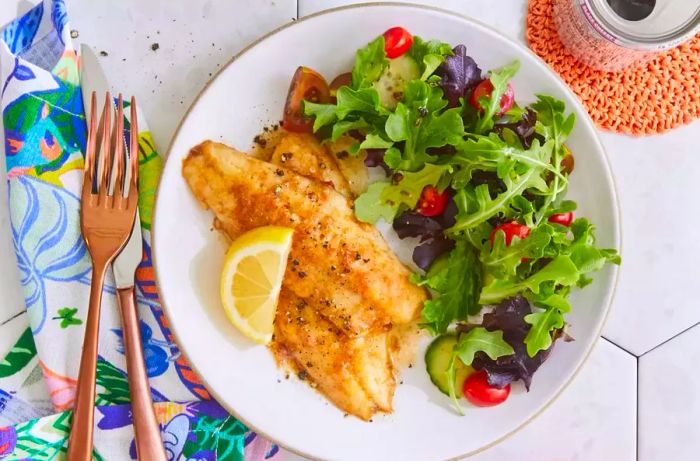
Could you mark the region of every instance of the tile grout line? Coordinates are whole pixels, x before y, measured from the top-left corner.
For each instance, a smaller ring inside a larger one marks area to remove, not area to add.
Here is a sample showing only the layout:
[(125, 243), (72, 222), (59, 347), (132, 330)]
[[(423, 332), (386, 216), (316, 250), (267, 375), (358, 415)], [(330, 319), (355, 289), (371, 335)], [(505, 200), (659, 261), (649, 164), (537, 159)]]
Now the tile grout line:
[(677, 333), (658, 344), (649, 349), (638, 356), (639, 357), (645, 356), (647, 354), (653, 351), (671, 341), (682, 335), (692, 329), (700, 325), (700, 322), (696, 322), (683, 330)]
[(625, 348), (610, 339), (603, 335), (601, 335), (601, 338), (605, 340), (609, 343), (620, 349), (630, 355), (636, 358), (637, 358), (641, 357), (637, 355)]
[(640, 418), (640, 395), (639, 391), (640, 385), (640, 362), (641, 356), (638, 356), (601, 334), (601, 339), (602, 339), (635, 358), (635, 375), (636, 381), (635, 404), (635, 459), (639, 461), (640, 457), (639, 440), (640, 442), (640, 426), (639, 422)]
[(639, 461), (640, 457), (640, 449), (639, 445), (640, 441), (640, 391), (640, 357), (636, 357), (636, 438), (635, 442), (636, 460)]

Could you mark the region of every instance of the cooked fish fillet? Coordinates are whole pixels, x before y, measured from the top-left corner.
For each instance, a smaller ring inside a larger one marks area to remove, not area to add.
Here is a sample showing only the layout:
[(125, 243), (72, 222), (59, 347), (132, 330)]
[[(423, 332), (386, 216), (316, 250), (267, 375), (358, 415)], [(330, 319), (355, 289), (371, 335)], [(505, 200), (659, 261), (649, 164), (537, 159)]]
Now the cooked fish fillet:
[(206, 141), (192, 149), (183, 163), (183, 174), (197, 198), (214, 212), (222, 230), (233, 238), (248, 230), (266, 225), (291, 226), (295, 231), (288, 268), (283, 284), (295, 295), (314, 305), (324, 306), (323, 315), (337, 327), (350, 336), (365, 335), (370, 332), (386, 331), (396, 324), (410, 323), (418, 317), (426, 295), (425, 290), (410, 283), (408, 270), (391, 251), (376, 229), (355, 219), (348, 200), (331, 188), (294, 173), (286, 168), (257, 160), (222, 144)]
[(284, 166), (297, 173), (307, 177), (332, 186), (337, 191), (346, 196), (351, 196), (348, 182), (339, 169), (335, 160), (312, 134), (287, 133), (278, 143), (270, 160), (271, 163)]
[(274, 347), (280, 357), (288, 362), (325, 395), (341, 409), (364, 419), (368, 419), (378, 410), (390, 412), (395, 385), (395, 369), (391, 360), (389, 333), (379, 333), (362, 336), (349, 337), (322, 316), (315, 306), (296, 296), (289, 290), (283, 289), (280, 295), (276, 317)]
[(254, 159), (220, 144), (206, 142), (192, 149), (183, 166), (183, 174), (200, 201), (214, 211), (221, 228), (232, 238), (251, 228), (271, 224), (295, 227), (295, 234), (290, 259), (277, 308), (273, 346), (278, 358), (286, 362), (342, 410), (366, 420), (377, 411), (391, 412), (398, 367), (415, 353), (416, 320), (426, 293), (408, 282), (408, 271), (395, 257), (376, 230), (355, 220), (348, 201), (329, 187), (333, 182), (322, 183), (308, 179), (316, 176), (309, 168), (319, 163), (318, 149), (302, 149), (307, 140), (296, 138), (293, 149), (301, 161), (277, 167)]
[(358, 196), (367, 189), (369, 181), (369, 176), (367, 168), (365, 164), (366, 153), (363, 149), (354, 155), (349, 154), (351, 147), (359, 141), (347, 135), (343, 135), (336, 140), (325, 140), (322, 145), (327, 149), (331, 157), (335, 159), (339, 169), (342, 174), (347, 180), (350, 191), (354, 196)]

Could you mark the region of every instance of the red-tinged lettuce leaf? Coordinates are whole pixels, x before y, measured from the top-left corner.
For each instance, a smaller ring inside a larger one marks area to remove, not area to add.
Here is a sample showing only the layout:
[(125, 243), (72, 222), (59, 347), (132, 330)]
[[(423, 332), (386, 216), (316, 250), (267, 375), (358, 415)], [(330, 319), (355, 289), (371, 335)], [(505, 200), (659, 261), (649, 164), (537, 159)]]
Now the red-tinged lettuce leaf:
[(364, 160), (365, 166), (370, 167), (380, 167), (384, 170), (386, 175), (388, 176), (394, 172), (385, 162), (384, 157), (386, 150), (387, 149), (371, 148), (365, 150), (366, 156)]
[[(514, 353), (494, 360), (483, 354), (477, 354), (472, 364), (475, 369), (487, 371), (489, 384), (500, 388), (504, 387), (514, 381), (521, 380), (529, 391), (533, 375), (549, 356), (552, 347), (540, 351), (533, 357), (529, 356), (524, 341), (531, 327), (525, 320), (525, 316), (532, 313), (529, 302), (523, 296), (516, 296), (505, 300), (496, 307), (493, 312), (484, 315), (483, 325), (488, 331), (503, 330), (503, 339), (513, 347)], [(554, 341), (563, 334), (561, 329), (552, 333), (552, 340)]]
[(537, 113), (533, 109), (528, 107), (519, 120), (512, 122), (495, 123), (493, 130), (495, 132), (502, 136), (505, 129), (509, 129), (515, 133), (525, 149), (529, 149), (536, 135), (536, 131)]
[(428, 238), (415, 248), (412, 257), (415, 264), (423, 270), (428, 270), (434, 261), (440, 256), (455, 248), (455, 241), (445, 237), (443, 233), (440, 233), (435, 236)]
[(442, 77), (440, 83), (443, 89), (445, 96), (449, 102), (449, 107), (457, 107), (459, 104), (459, 98), (465, 96), (468, 90), (472, 88), (482, 79), (481, 75), (482, 71), (477, 65), (473, 58), (466, 54), (466, 47), (463, 45), (457, 45), (453, 50), (453, 56), (446, 56), (444, 61), (438, 70), (439, 75)]
[(397, 234), (401, 239), (412, 237), (419, 237), (423, 239), (442, 233), (443, 227), (437, 220), (431, 217), (425, 216), (415, 211), (406, 211), (396, 217), (393, 222), (393, 228)]
[(435, 217), (427, 217), (415, 211), (409, 210), (397, 216), (393, 222), (393, 228), (400, 238), (419, 237), (421, 242), (414, 250), (412, 258), (416, 265), (422, 269), (427, 271), (437, 258), (455, 247), (454, 241), (445, 236), (443, 230), (452, 226), (456, 222), (457, 206), (451, 198), (443, 213)]

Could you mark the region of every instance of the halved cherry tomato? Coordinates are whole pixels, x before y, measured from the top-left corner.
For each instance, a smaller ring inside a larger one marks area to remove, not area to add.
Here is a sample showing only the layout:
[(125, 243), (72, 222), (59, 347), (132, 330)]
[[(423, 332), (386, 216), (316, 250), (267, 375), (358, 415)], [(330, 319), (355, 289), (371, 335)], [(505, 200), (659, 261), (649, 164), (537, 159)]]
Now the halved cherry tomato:
[(429, 185), (423, 189), (417, 204), (417, 211), (422, 215), (430, 217), (440, 215), (445, 209), (449, 198), (449, 194), (446, 188), (441, 194), (434, 186)]
[(490, 235), (490, 240), (492, 245), (494, 241), (497, 231), (502, 230), (505, 234), (505, 240), (507, 247), (511, 244), (513, 237), (517, 236), (518, 238), (523, 239), (529, 236), (531, 231), (529, 227), (525, 225), (521, 224), (516, 221), (504, 223), (494, 228)]
[[(471, 95), (470, 102), (473, 107), (478, 110), (483, 110), (483, 109), (479, 101), (481, 97), (487, 97), (491, 95), (494, 89), (493, 85), (489, 79), (484, 79), (477, 85)], [(500, 102), (500, 107), (501, 109), (498, 115), (502, 115), (513, 107), (515, 99), (514, 92), (512, 85), (508, 83), (506, 90), (502, 96)]]
[(312, 132), (313, 122), (313, 117), (308, 117), (303, 114), (303, 106), (302, 101), (306, 100), (311, 102), (320, 103), (326, 103), (330, 102), (330, 92), (329, 87), (325, 79), (317, 72), (305, 66), (300, 66), (296, 70), (291, 82), (284, 109), (282, 125), (285, 130), (293, 132)]
[(509, 396), (511, 389), (511, 385), (509, 384), (502, 388), (498, 388), (489, 384), (487, 378), (487, 373), (483, 370), (475, 372), (468, 376), (463, 385), (463, 395), (473, 404), (482, 407), (493, 406), (497, 405), (505, 401)]
[(331, 97), (335, 97), (339, 88), (343, 86), (347, 86), (351, 85), (352, 81), (352, 73), (348, 72), (339, 75), (334, 78), (330, 84), (330, 93)]
[(570, 226), (573, 220), (574, 216), (573, 212), (566, 212), (564, 213), (558, 213), (550, 215), (548, 219), (549, 222), (560, 224), (564, 226)]
[(413, 37), (407, 30), (402, 27), (396, 26), (398, 27), (393, 27), (384, 32), (385, 46), (385, 50), (387, 58), (395, 58), (404, 54), (411, 46), (413, 41)]

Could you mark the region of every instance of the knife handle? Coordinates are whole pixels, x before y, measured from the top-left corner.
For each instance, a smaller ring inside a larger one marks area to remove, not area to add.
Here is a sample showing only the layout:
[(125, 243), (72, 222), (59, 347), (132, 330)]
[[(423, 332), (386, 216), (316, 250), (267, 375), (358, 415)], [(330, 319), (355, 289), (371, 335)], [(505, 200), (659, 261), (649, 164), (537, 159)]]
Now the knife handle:
[(142, 342), (139, 325), (139, 321), (134, 296), (134, 287), (117, 289), (118, 298), (123, 324), (123, 338), (126, 358), (128, 381), (132, 404), (132, 411), (137, 459), (147, 461), (167, 461), (161, 436), (160, 428), (155, 415), (144, 359)]

